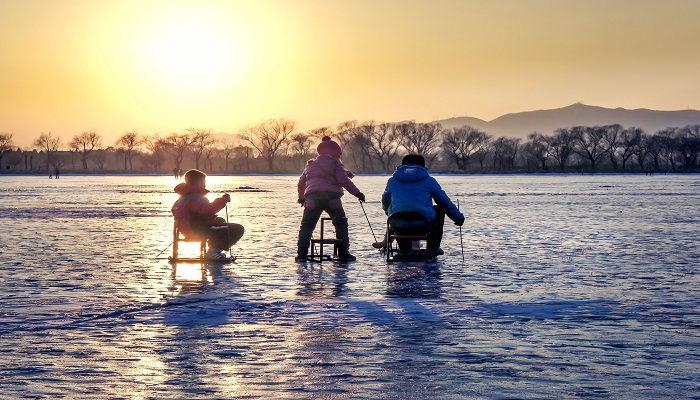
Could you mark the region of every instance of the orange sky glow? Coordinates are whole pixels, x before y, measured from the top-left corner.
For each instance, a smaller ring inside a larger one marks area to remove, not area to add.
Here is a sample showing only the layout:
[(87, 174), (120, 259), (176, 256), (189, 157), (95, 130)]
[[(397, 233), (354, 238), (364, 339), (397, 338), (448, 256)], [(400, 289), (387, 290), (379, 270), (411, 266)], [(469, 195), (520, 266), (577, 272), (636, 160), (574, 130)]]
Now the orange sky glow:
[(425, 122), (464, 115), (490, 120), (506, 113), (562, 107), (577, 102), (598, 106), (668, 110), (700, 109), (700, 23), (700, 0), (497, 0), (493, 1), (451, 0), (227, 0), (167, 1), (145, 0), (0, 0), (0, 132), (13, 133), (16, 146), (29, 147), (41, 132), (52, 132), (66, 143), (75, 135), (95, 128), (108, 146), (124, 133), (134, 129), (144, 135), (165, 135), (192, 127), (231, 133), (271, 118), (296, 119), (301, 131), (357, 120)]

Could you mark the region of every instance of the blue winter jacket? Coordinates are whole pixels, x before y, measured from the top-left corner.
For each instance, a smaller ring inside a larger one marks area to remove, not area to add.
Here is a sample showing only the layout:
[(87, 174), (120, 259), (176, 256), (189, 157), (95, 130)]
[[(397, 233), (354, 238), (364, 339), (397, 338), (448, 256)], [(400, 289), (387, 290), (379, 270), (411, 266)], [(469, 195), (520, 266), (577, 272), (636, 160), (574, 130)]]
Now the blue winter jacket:
[(389, 215), (401, 211), (411, 211), (420, 213), (431, 223), (435, 221), (435, 211), (433, 207), (433, 200), (446, 214), (452, 220), (456, 222), (464, 219), (463, 215), (452, 202), (436, 180), (431, 176), (426, 168), (418, 165), (407, 164), (399, 166), (387, 183), (386, 188), (382, 196), (382, 205), (385, 212)]

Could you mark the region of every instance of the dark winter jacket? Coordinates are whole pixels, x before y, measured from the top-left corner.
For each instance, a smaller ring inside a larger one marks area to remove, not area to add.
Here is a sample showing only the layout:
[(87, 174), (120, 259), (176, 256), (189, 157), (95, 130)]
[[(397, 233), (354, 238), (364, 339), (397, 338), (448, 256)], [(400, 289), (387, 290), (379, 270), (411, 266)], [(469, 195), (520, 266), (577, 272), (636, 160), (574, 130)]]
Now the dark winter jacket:
[(385, 212), (389, 215), (401, 211), (408, 211), (417, 212), (424, 216), (431, 223), (435, 221), (435, 211), (433, 207), (433, 199), (452, 221), (463, 221), (464, 216), (452, 202), (436, 180), (431, 176), (425, 167), (410, 164), (399, 166), (387, 183), (386, 188), (382, 196), (382, 205)]
[(175, 203), (171, 210), (173, 215), (178, 221), (179, 229), (186, 238), (193, 237), (205, 237), (210, 227), (214, 225), (216, 218), (216, 213), (226, 206), (226, 202), (223, 197), (217, 199), (210, 203), (205, 196), (209, 191), (184, 182), (177, 185), (173, 190), (181, 196)]
[(340, 160), (329, 155), (320, 155), (308, 164), (301, 176), (298, 183), (298, 199), (305, 199), (310, 193), (324, 192), (337, 193), (342, 196), (344, 187), (351, 195), (357, 195), (360, 191), (349, 178), (344, 166)]

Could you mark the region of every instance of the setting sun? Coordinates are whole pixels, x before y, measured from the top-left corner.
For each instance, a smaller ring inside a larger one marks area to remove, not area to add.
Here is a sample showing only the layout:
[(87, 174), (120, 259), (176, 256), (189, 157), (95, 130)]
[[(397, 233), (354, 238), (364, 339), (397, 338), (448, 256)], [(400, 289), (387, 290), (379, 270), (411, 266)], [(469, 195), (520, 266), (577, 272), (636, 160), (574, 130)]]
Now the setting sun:
[(0, 132), (15, 133), (15, 145), (29, 147), (40, 132), (53, 132), (66, 142), (74, 134), (95, 128), (110, 143), (132, 128), (148, 134), (165, 134), (195, 126), (231, 134), (268, 119), (284, 117), (298, 121), (301, 131), (335, 125), (347, 121), (434, 121), (463, 115), (489, 121), (507, 113), (561, 107), (578, 102), (611, 108), (672, 110), (697, 109), (699, 49), (698, 26), (692, 19), (700, 12), (700, 1), (678, 0), (672, 8), (659, 1), (644, 2), (621, 0), (616, 4), (543, 0), (494, 2), (482, 1), (430, 1), (214, 0), (41, 0), (2, 1), (0, 19), (0, 51)]
[(160, 85), (174, 89), (187, 90), (204, 90), (218, 86), (227, 81), (241, 79), (246, 61), (249, 57), (239, 33), (235, 31), (233, 26), (225, 24), (214, 15), (195, 15), (173, 14), (161, 18), (153, 24), (148, 26), (143, 38), (139, 44), (143, 55), (141, 59), (144, 74)]

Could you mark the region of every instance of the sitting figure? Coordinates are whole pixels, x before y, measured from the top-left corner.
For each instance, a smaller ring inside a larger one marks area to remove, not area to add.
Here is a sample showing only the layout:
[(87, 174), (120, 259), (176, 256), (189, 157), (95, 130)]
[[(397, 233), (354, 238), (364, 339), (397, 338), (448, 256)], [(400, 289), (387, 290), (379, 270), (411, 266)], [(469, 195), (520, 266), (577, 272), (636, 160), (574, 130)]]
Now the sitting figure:
[[(430, 236), (428, 247), (432, 253), (431, 257), (444, 254), (440, 246), (443, 234), (443, 227), (446, 214), (458, 227), (463, 225), (465, 217), (452, 202), (436, 180), (429, 173), (425, 165), (425, 160), (422, 155), (410, 154), (403, 158), (401, 163), (387, 183), (386, 188), (382, 196), (382, 206), (387, 215), (403, 212), (414, 212), (422, 215), (430, 225)], [(411, 251), (411, 241), (407, 243), (398, 243), (402, 253)], [(387, 243), (380, 242), (372, 245), (379, 248)], [(434, 200), (437, 205), (432, 205)]]
[(225, 207), (230, 200), (230, 194), (225, 194), (211, 202), (204, 196), (210, 191), (206, 189), (206, 174), (198, 170), (194, 169), (187, 171), (184, 175), (184, 181), (176, 186), (174, 191), (181, 196), (172, 207), (172, 213), (178, 221), (180, 231), (187, 239), (208, 239), (209, 248), (207, 258), (214, 261), (228, 261), (223, 251), (239, 241), (244, 233), (244, 228), (241, 224), (227, 223), (222, 217), (217, 217), (216, 213)]

